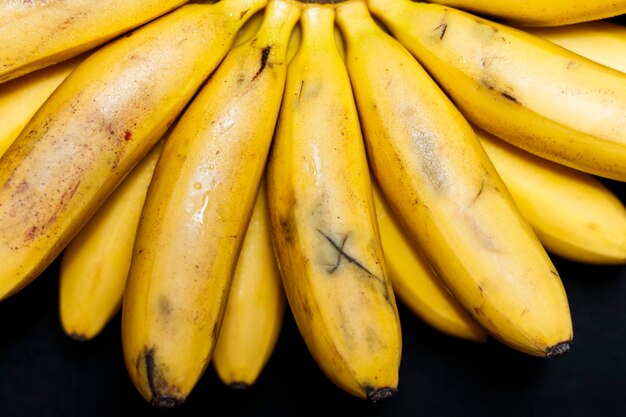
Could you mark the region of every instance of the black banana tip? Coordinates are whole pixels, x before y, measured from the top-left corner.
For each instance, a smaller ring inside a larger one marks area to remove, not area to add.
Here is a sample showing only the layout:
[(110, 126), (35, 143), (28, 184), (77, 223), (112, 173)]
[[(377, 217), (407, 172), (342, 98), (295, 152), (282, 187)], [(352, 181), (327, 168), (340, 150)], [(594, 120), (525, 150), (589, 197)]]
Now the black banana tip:
[(79, 342), (85, 342), (89, 340), (88, 337), (85, 336), (81, 334), (75, 333), (71, 333), (67, 335), (73, 340)]
[(568, 353), (571, 349), (572, 341), (565, 341), (557, 344), (551, 347), (546, 350), (546, 357), (548, 358), (552, 358), (562, 356)]
[(397, 389), (389, 387), (376, 388), (370, 387), (366, 387), (365, 392), (368, 400), (372, 401), (374, 403), (388, 398), (394, 395), (397, 391)]
[(163, 395), (155, 395), (150, 399), (150, 404), (158, 408), (166, 409), (170, 409), (175, 408), (179, 406), (183, 403), (182, 399), (173, 396)]
[(250, 386), (246, 383), (242, 382), (233, 382), (228, 384), (228, 387), (235, 390), (240, 391), (246, 390)]

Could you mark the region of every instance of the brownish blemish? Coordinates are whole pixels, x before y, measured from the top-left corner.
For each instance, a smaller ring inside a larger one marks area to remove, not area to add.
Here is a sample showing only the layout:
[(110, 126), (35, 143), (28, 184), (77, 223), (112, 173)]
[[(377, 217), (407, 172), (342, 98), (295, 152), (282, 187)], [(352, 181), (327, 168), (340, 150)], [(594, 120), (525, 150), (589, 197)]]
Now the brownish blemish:
[(126, 130), (124, 136), (124, 140), (127, 141), (131, 140), (132, 138), (132, 133), (128, 130)]
[[(161, 391), (169, 388), (164, 380), (163, 376), (156, 365), (154, 356), (155, 350), (154, 348), (146, 348), (143, 353), (142, 353), (146, 369), (146, 374), (150, 391), (153, 397), (150, 400), (150, 404), (158, 408), (173, 408), (182, 404), (185, 399), (170, 395), (162, 394)], [(142, 360), (138, 358), (138, 364)]]
[(240, 19), (243, 19), (250, 10), (251, 9), (247, 9), (243, 11), (240, 14)]
[(32, 226), (26, 233), (25, 239), (26, 241), (30, 241), (34, 239), (36, 235), (38, 230), (38, 226), (34, 225), (36, 226)]
[(447, 23), (442, 23), (434, 29), (433, 32), (435, 32), (439, 31), (439, 37), (440, 41), (445, 35), (447, 28)]
[(263, 71), (267, 65), (268, 58), (271, 51), (271, 46), (267, 46), (262, 49), (261, 56), (260, 67), (256, 74), (253, 76), (252, 80), (255, 80)]
[(500, 92), (501, 96), (510, 101), (516, 103), (518, 103), (518, 101), (515, 97), (508, 93), (504, 92)]
[(166, 317), (170, 316), (173, 310), (173, 309), (169, 300), (166, 296), (161, 296), (159, 299), (159, 311), (162, 316)]

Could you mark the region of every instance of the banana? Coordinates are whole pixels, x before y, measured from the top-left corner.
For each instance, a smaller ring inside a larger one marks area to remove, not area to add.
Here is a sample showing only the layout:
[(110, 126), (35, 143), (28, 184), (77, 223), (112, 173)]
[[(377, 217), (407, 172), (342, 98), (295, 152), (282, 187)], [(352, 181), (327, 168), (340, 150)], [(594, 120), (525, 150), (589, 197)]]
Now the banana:
[(626, 50), (626, 27), (607, 21), (593, 21), (565, 26), (545, 28), (523, 28), (527, 32), (545, 39), (578, 54), (597, 62), (622, 72), (626, 72), (626, 54), (619, 52)]
[(234, 388), (245, 388), (254, 384), (273, 351), (282, 325), (285, 307), (285, 297), (272, 246), (265, 188), (263, 183), (259, 189), (253, 213), (242, 246), (233, 277), (225, 313), (219, 335), (212, 358), (214, 368), (222, 382)]
[(232, 276), (263, 173), (280, 105), (286, 74), (286, 55), (290, 34), (300, 15), (300, 6), (290, 1), (274, 0), (268, 4), (261, 29), (252, 39), (231, 50), (204, 88), (198, 94), (170, 135), (157, 165), (140, 222), (122, 308), (122, 341), (125, 360), (131, 379), (143, 397), (157, 407), (173, 407), (184, 402), (207, 367), (220, 329)]
[(626, 13), (626, 0), (509, 0), (505, 1), (497, 0), (430, 0), (430, 2), (446, 5), (488, 16), (514, 24), (526, 26), (558, 26), (607, 18), (620, 15)]
[(0, 85), (0, 156), (2, 156), (28, 122), (59, 85), (83, 59), (82, 57), (75, 58), (41, 70)]
[(469, 120), (492, 134), (534, 154), (586, 172), (621, 181), (626, 181), (626, 75), (575, 54), (550, 42), (516, 29), (502, 25), (450, 8), (435, 4), (415, 3), (408, 0), (368, 0), (373, 12), (384, 21), (396, 38), (416, 56)]
[(68, 245), (62, 255), (60, 269), (59, 296), (60, 319), (64, 332), (75, 340), (84, 341), (94, 338), (118, 311), (121, 303), (131, 259), (138, 222), (155, 166), (162, 148), (162, 142), (159, 142), (130, 173)]
[(626, 210), (620, 200), (605, 186), (592, 176), (537, 157), (510, 145), (479, 128), (475, 128), (476, 133), (488, 155), (524, 216), (530, 223), (541, 242), (548, 251), (573, 261), (597, 264), (626, 264)]
[(325, 375), (340, 388), (353, 395), (375, 401), (388, 397), (396, 391), (401, 350), (401, 333), (394, 296), (385, 272), (383, 255), (377, 228), (368, 167), (349, 78), (337, 47), (334, 28), (334, 11), (332, 7), (312, 4), (304, 8), (301, 19), (302, 42), (299, 50), (289, 65), (285, 92), (267, 172), (268, 201), (272, 231), (272, 239), (288, 301), (300, 332), (312, 356)]
[(347, 42), (347, 63), (364, 129), (370, 164), (385, 197), (412, 241), (420, 248), (448, 289), (491, 335), (509, 346), (532, 355), (552, 357), (568, 352), (572, 338), (571, 319), (566, 295), (557, 272), (528, 224), (521, 215), (474, 134), (471, 127), (411, 55), (396, 41), (377, 26), (363, 3), (345, 3), (338, 8), (338, 22)]
[(131, 29), (141, 25), (187, 2), (189, 0), (110, 0), (101, 2), (89, 0), (49, 0), (15, 1), (5, 0), (0, 3), (0, 83), (33, 71), (71, 58), (91, 49)]
[(155, 144), (227, 52), (239, 29), (248, 16), (265, 5), (266, 0), (225, 0), (215, 4), (190, 4), (97, 51), (76, 68), (33, 117), (0, 161), (0, 299), (6, 298), (32, 281), (59, 253), (130, 170)]
[(374, 198), (377, 218), (388, 274), (390, 278), (394, 292), (412, 311), (426, 323), (444, 334), (468, 340), (479, 342), (485, 341), (487, 336), (484, 330), (476, 323), (442, 283), (423, 256), (411, 242), (402, 229), (384, 198), (377, 184), (373, 182)]

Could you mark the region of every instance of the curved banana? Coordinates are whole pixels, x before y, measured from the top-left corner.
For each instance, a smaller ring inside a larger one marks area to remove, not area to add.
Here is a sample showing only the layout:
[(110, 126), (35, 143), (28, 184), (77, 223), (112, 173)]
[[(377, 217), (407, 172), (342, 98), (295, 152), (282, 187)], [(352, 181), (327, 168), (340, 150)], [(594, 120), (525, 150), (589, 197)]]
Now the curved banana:
[(524, 216), (530, 223), (541, 242), (548, 251), (573, 261), (597, 264), (626, 264), (626, 210), (620, 200), (605, 186), (591, 175), (583, 173), (535, 156), (508, 144), (479, 128), (474, 128), (484, 148)]
[(385, 272), (383, 255), (376, 223), (369, 173), (349, 78), (335, 40), (333, 8), (311, 4), (302, 11), (302, 45), (289, 65), (286, 88), (267, 173), (268, 200), (274, 248), (290, 307), (307, 347), (320, 368), (335, 384), (350, 394), (375, 401), (392, 395), (396, 391), (401, 350), (401, 333), (394, 296)]
[(34, 116), (0, 161), (0, 300), (22, 288), (44, 270), (138, 161), (152, 148), (226, 53), (238, 30), (245, 20), (240, 17), (246, 10), (260, 9), (267, 0), (225, 0), (215, 4), (190, 4), (97, 51), (76, 68)]
[(368, 0), (375, 14), (382, 19), (398, 40), (414, 54), (470, 121), (498, 137), (530, 152), (570, 167), (615, 180), (626, 181), (626, 74), (619, 72), (586, 59), (552, 43), (517, 29), (494, 23), (454, 9), (435, 4), (415, 3), (408, 0)]
[(33, 1), (0, 1), (0, 83), (44, 67), (69, 59), (95, 47), (127, 31), (166, 13), (189, 0), (110, 0), (103, 2), (88, 0), (37, 0)]
[(254, 384), (274, 349), (282, 324), (285, 307), (285, 297), (272, 246), (265, 186), (261, 183), (253, 212), (241, 249), (234, 274), (226, 308), (219, 335), (212, 358), (214, 367), (222, 382), (234, 388), (245, 388)]
[(558, 26), (607, 18), (620, 15), (626, 13), (626, 0), (620, 0), (489, 0), (430, 0), (430, 2), (446, 5), (488, 16), (514, 24), (526, 26)]
[(626, 72), (626, 54), (619, 51), (626, 51), (626, 26), (601, 20), (557, 27), (541, 28), (523, 28), (527, 32), (545, 39), (578, 54), (597, 62), (622, 72)]
[(81, 56), (35, 72), (0, 85), (0, 156), (2, 156), (20, 133), (24, 127), (37, 111), (63, 81), (84, 58)]
[(402, 229), (384, 198), (377, 184), (373, 182), (374, 197), (377, 218), (388, 274), (392, 284), (394, 292), (412, 311), (426, 323), (444, 334), (481, 343), (487, 339), (486, 333), (471, 317), (463, 307), (440, 281), (436, 274), (423, 256), (411, 242)]
[(130, 264), (139, 219), (149, 186), (162, 146), (160, 141), (130, 173), (68, 245), (62, 255), (60, 268), (59, 297), (60, 320), (65, 333), (75, 340), (84, 341), (95, 337), (118, 311), (121, 303)]
[(346, 3), (338, 7), (338, 21), (347, 41), (347, 62), (365, 134), (370, 164), (386, 198), (409, 237), (420, 248), (448, 289), (486, 330), (497, 339), (514, 348), (533, 355), (553, 357), (570, 351), (572, 328), (567, 298), (560, 279), (549, 258), (528, 224), (523, 218), (467, 122), (411, 55), (397, 42), (378, 27), (363, 3)]
[(132, 380), (143, 397), (157, 407), (171, 407), (183, 403), (207, 367), (219, 333), (232, 276), (263, 173), (280, 105), (285, 78), (287, 46), (292, 28), (299, 18), (300, 6), (290, 1), (274, 0), (269, 2), (261, 29), (252, 39), (231, 50), (204, 88), (199, 93), (172, 132), (158, 162), (141, 218), (122, 309), (122, 341), (126, 365)]

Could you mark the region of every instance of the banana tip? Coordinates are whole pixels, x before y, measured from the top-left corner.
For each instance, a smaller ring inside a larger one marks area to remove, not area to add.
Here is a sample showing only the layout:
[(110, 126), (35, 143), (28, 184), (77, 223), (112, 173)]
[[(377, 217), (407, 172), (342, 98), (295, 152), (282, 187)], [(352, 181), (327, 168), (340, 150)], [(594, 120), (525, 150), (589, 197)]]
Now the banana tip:
[(572, 341), (565, 341), (557, 344), (551, 347), (546, 350), (546, 357), (548, 358), (552, 358), (562, 356), (569, 352), (571, 349)]
[(367, 399), (375, 403), (382, 400), (386, 399), (392, 396), (397, 392), (396, 388), (387, 387), (377, 388), (370, 387), (366, 387), (365, 390)]
[(233, 382), (228, 384), (228, 387), (235, 390), (240, 391), (246, 390), (250, 386), (246, 383), (242, 382)]
[(150, 403), (154, 406), (158, 408), (165, 409), (171, 409), (179, 406), (184, 402), (180, 399), (172, 396), (164, 395), (156, 395), (151, 398)]
[(82, 334), (76, 333), (69, 333), (68, 336), (73, 340), (79, 342), (85, 342), (89, 340), (90, 339), (86, 336)]

